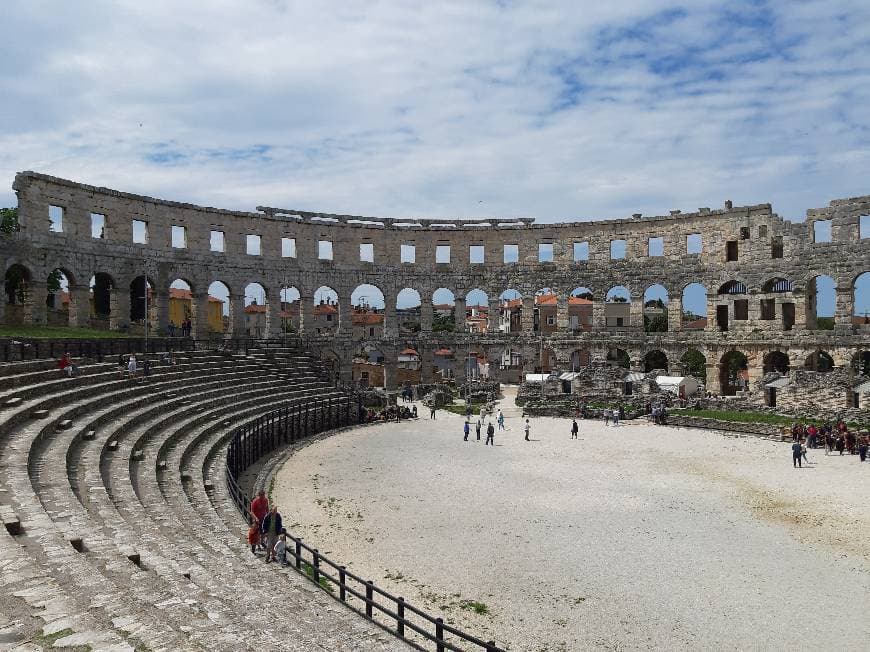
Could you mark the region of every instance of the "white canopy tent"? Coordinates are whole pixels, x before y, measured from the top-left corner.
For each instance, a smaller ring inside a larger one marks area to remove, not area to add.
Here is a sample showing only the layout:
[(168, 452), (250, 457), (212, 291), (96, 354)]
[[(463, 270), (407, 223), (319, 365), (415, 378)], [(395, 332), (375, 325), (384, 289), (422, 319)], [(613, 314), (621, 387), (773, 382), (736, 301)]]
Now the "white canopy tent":
[(686, 377), (678, 376), (658, 376), (655, 380), (661, 390), (670, 392), (676, 395), (687, 397), (694, 395), (698, 391), (699, 384), (697, 380), (690, 376)]

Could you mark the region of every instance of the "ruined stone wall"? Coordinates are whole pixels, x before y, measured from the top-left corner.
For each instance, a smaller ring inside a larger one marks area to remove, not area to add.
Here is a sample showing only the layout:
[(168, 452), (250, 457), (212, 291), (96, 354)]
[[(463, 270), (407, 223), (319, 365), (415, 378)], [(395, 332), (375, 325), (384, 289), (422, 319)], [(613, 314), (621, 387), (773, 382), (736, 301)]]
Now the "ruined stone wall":
[[(626, 352), (631, 368), (643, 371), (648, 354), (658, 350), (666, 356), (670, 373), (682, 373), (681, 356), (693, 349), (706, 357), (707, 389), (718, 393), (724, 354), (738, 350), (747, 356), (750, 383), (762, 377), (765, 358), (773, 351), (785, 352), (794, 368), (820, 350), (829, 353), (837, 366), (848, 366), (856, 351), (870, 349), (870, 326), (853, 324), (854, 282), (870, 268), (870, 246), (859, 238), (859, 217), (870, 213), (870, 196), (833, 201), (827, 208), (809, 210), (806, 223), (786, 223), (767, 204), (678, 212), (663, 216), (540, 224), (530, 220), (395, 220), (262, 208), (255, 212), (230, 211), (144, 197), (27, 172), (18, 174), (13, 185), (19, 200), (20, 231), (0, 240), (5, 271), (19, 263), (29, 274), (25, 307), (0, 305), (0, 321), (8, 314), (28, 323), (46, 323), (45, 281), (52, 270), (60, 267), (70, 280), (72, 322), (88, 323), (88, 283), (96, 272), (108, 274), (113, 282), (111, 326), (124, 327), (129, 320), (130, 284), (145, 273), (154, 285), (154, 327), (161, 329), (168, 324), (168, 285), (182, 278), (192, 287), (194, 313), (207, 314), (207, 286), (218, 279), (230, 289), (229, 331), (244, 334), (244, 286), (254, 281), (266, 288), (268, 334), (278, 334), (281, 287), (295, 287), (300, 292), (299, 330), (311, 336), (315, 322), (313, 296), (318, 287), (329, 286), (339, 295), (336, 332), (316, 338), (324, 356), (338, 363), (349, 380), (352, 356), (362, 343), (385, 354), (387, 385), (396, 386), (395, 360), (408, 345), (421, 353), (423, 382), (432, 382), (433, 351), (444, 347), (454, 352), (459, 380), (466, 373), (462, 362), (467, 354), (481, 353), (490, 361), (492, 377), (499, 377), (499, 362), (512, 351), (519, 354), (521, 373), (542, 368), (542, 350), (557, 368), (570, 370), (574, 354), (599, 363), (616, 349)], [(510, 288), (522, 295), (521, 331), (498, 333), (498, 318), (491, 318), (486, 334), (464, 333), (465, 297), (474, 288), (487, 293), (490, 315), (498, 312), (500, 294)], [(377, 286), (386, 298), (383, 331), (358, 343), (352, 336), (350, 295), (361, 283)], [(836, 280), (835, 330), (816, 330), (812, 299), (814, 278), (824, 274)], [(643, 292), (655, 283), (667, 290), (668, 332), (647, 334), (643, 328)], [(701, 330), (682, 329), (682, 291), (689, 283), (700, 283), (707, 291), (707, 326)], [(399, 335), (396, 296), (405, 287), (418, 291), (422, 299), (420, 333)], [(592, 329), (575, 334), (568, 331), (568, 295), (581, 286), (593, 292)], [(441, 287), (456, 295), (456, 333), (433, 332), (432, 295)], [(545, 287), (557, 295), (555, 332), (542, 334), (533, 330), (534, 294)], [(607, 326), (605, 295), (617, 285), (629, 290), (628, 326)], [(149, 243), (132, 243), (132, 218), (148, 221)], [(831, 220), (831, 243), (814, 243), (814, 222)], [(63, 208), (63, 233), (49, 231), (48, 206)], [(91, 238), (90, 213), (105, 215), (104, 238)], [(186, 227), (187, 248), (171, 248), (171, 226)], [(211, 230), (225, 233), (225, 253), (208, 250)], [(261, 255), (246, 255), (244, 243), (249, 234), (261, 236)], [(625, 258), (611, 260), (611, 241), (625, 241)], [(295, 257), (282, 257), (282, 237), (295, 239)], [(700, 233), (702, 253), (688, 253), (687, 237)], [(332, 260), (317, 259), (320, 241), (332, 243)], [(589, 260), (574, 260), (575, 243), (588, 243)], [(400, 262), (401, 245), (414, 245), (415, 262)], [(436, 246), (450, 246), (450, 263), (436, 263)], [(663, 256), (649, 256), (650, 239), (662, 238)], [(360, 261), (360, 244), (372, 244), (374, 262)], [(518, 262), (505, 262), (505, 244), (517, 246)], [(472, 247), (483, 247), (483, 263), (471, 263)], [(776, 278), (790, 281), (785, 292), (772, 290)], [(539, 261), (539, 250), (552, 248), (552, 261)], [(197, 334), (205, 334), (205, 320), (194, 319)], [(716, 322), (718, 312), (727, 316), (727, 331)]]

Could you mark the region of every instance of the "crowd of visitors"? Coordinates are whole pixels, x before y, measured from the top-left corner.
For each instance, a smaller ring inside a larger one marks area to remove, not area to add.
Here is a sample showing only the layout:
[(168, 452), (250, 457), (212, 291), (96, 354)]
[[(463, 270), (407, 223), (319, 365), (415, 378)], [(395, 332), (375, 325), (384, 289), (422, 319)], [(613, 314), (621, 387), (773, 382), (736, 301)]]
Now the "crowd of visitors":
[(861, 462), (866, 461), (870, 447), (870, 434), (866, 431), (852, 431), (843, 420), (839, 419), (836, 423), (826, 422), (819, 425), (812, 423), (807, 424), (796, 422), (792, 425), (791, 430), (794, 452), (794, 444), (803, 445), (803, 450), (810, 449), (824, 448), (826, 455), (835, 454), (843, 455), (847, 453), (851, 455), (858, 455)]
[(412, 405), (411, 409), (404, 405), (390, 405), (378, 411), (370, 408), (364, 409), (364, 413), (361, 416), (361, 421), (365, 423), (371, 423), (381, 421), (399, 421), (403, 419), (414, 419), (418, 418), (418, 414), (417, 405)]
[(171, 319), (167, 327), (167, 330), (169, 337), (176, 337), (177, 333), (181, 337), (191, 337), (192, 331), (192, 322), (189, 317), (181, 322), (180, 326), (177, 326)]
[(287, 565), (286, 546), (287, 533), (276, 505), (270, 505), (264, 490), (260, 490), (250, 504), (251, 525), (248, 531), (248, 541), (252, 553), (256, 554), (259, 549), (265, 552), (265, 562), (277, 561), (283, 565)]

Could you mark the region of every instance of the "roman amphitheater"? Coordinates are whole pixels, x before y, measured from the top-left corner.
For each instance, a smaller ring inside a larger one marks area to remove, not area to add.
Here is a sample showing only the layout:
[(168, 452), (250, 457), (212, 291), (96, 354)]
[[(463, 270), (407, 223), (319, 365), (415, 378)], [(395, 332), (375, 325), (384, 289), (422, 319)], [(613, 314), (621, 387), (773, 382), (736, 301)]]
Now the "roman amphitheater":
[[(398, 219), (327, 214), (268, 207), (244, 213), (140, 196), (24, 171), (16, 176), (17, 218), (0, 235), (6, 280), (0, 320), (6, 327), (82, 326), (137, 336), (91, 341), (72, 349), (82, 373), (73, 379), (59, 374), (55, 360), (69, 344), (4, 339), (0, 384), (0, 584), (0, 649), (190, 650), (507, 650), (791, 647), (805, 643), (857, 650), (867, 635), (867, 535), (865, 466), (825, 460), (808, 480), (779, 474), (781, 443), (696, 429), (657, 428), (638, 418), (614, 431), (583, 422), (584, 448), (564, 451), (565, 421), (547, 415), (533, 418), (539, 454), (526, 454), (511, 386), (536, 373), (567, 379), (547, 389), (570, 397), (591, 382), (599, 396), (636, 394), (658, 375), (695, 376), (711, 404), (866, 422), (870, 397), (870, 196), (831, 201), (798, 224), (781, 219), (768, 204), (706, 208), (660, 216), (539, 224), (532, 219)], [(489, 451), (476, 443), (460, 451), (463, 417), (440, 412), (437, 420), (362, 426), (362, 387), (380, 387), (382, 396), (406, 386), (462, 385), (482, 377), (506, 386), (499, 403), (514, 425)], [(244, 543), (248, 500), (258, 488), (268, 488), (280, 503), (291, 538), (289, 568), (268, 568)], [(119, 372), (118, 359), (144, 350), (157, 360), (146, 381)], [(733, 477), (707, 463), (725, 456), (744, 466)], [(789, 568), (806, 570), (812, 590), (783, 580)], [(716, 590), (735, 617), (705, 607)], [(829, 624), (808, 634), (794, 610), (808, 617)], [(584, 591), (564, 578), (568, 569), (583, 568)], [(628, 574), (608, 576), (611, 553)], [(813, 494), (804, 505), (788, 502), (797, 494)], [(845, 634), (852, 611), (862, 622)], [(826, 558), (846, 561), (826, 571)]]

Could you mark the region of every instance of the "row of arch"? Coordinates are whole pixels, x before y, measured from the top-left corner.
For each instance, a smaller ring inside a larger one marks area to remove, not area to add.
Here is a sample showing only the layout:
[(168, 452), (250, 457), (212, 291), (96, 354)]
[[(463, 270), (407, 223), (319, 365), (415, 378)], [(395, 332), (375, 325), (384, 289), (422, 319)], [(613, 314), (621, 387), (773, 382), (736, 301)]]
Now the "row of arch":
[[(563, 297), (549, 287), (540, 288), (531, 298), (514, 289), (507, 289), (493, 299), (481, 288), (470, 289), (461, 299), (448, 288), (437, 288), (427, 306), (433, 308), (432, 327), (434, 331), (466, 330), (515, 331), (529, 328), (540, 331), (567, 329), (576, 332), (591, 329), (594, 306), (604, 304), (602, 319), (607, 327), (640, 326), (631, 311), (633, 297), (627, 287), (619, 285), (598, 296), (589, 287), (579, 286)], [(681, 329), (705, 328), (709, 302), (716, 302), (716, 296), (730, 301), (751, 293), (740, 280), (730, 280), (720, 286), (715, 295), (710, 295), (702, 284), (694, 282), (684, 286), (675, 315), (671, 311), (671, 296), (662, 284), (652, 284), (644, 291), (640, 308), (633, 313), (642, 316), (644, 329), (651, 332), (664, 331), (677, 326), (672, 320), (679, 319)], [(807, 328), (824, 327), (831, 323), (836, 307), (836, 283), (830, 276), (816, 276), (809, 280), (806, 298)], [(377, 318), (388, 310), (385, 294), (374, 284), (361, 284), (350, 295), (350, 312), (368, 315), (368, 319), (352, 315), (353, 324), (368, 324), (368, 334), (380, 337), (384, 320)], [(86, 312), (91, 319), (107, 318), (113, 311), (112, 293), (119, 289), (110, 274), (98, 272), (88, 280), (89, 306), (74, 306), (76, 313)], [(397, 293), (390, 312), (394, 310), (400, 333), (420, 331), (424, 300), (416, 289), (407, 287)], [(14, 264), (6, 270), (5, 290), (7, 323), (15, 321), (15, 308), (27, 305), (32, 274), (22, 264)], [(322, 286), (313, 293), (310, 306), (314, 313), (313, 320), (321, 331), (336, 330), (341, 320), (339, 293), (329, 286)], [(217, 280), (208, 285), (207, 293), (215, 307), (209, 307), (210, 330), (229, 332), (231, 328), (234, 295), (227, 283)], [(66, 269), (56, 268), (46, 278), (46, 305), (57, 314), (76, 302), (69, 289), (77, 287), (77, 281)], [(280, 308), (271, 312), (281, 318), (280, 328), (286, 331), (298, 330), (304, 309), (300, 302), (301, 293), (297, 287), (285, 284), (279, 291)], [(152, 278), (139, 276), (129, 284), (129, 318), (132, 323), (145, 320), (146, 286), (152, 298), (160, 294)], [(868, 319), (870, 315), (870, 271), (854, 278), (852, 317)], [(179, 278), (169, 283), (169, 299), (177, 303), (190, 303), (179, 310), (191, 320), (195, 314), (195, 288), (187, 280)], [(250, 305), (267, 306), (271, 301), (263, 284), (252, 282), (244, 286), (242, 308), (252, 315), (262, 314), (268, 320), (270, 310), (247, 310)], [(793, 282), (784, 278), (772, 278), (760, 286), (761, 294), (786, 296), (793, 291)], [(559, 305), (567, 315), (567, 323), (560, 323), (556, 316)], [(264, 335), (265, 325), (261, 324), (255, 334)], [(72, 312), (67, 308), (67, 318), (72, 323)], [(493, 309), (500, 311), (498, 316), (491, 314)], [(535, 314), (522, 316), (531, 309)], [(457, 304), (464, 314), (457, 314)]]

